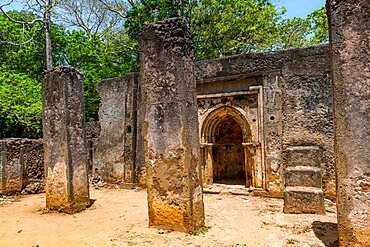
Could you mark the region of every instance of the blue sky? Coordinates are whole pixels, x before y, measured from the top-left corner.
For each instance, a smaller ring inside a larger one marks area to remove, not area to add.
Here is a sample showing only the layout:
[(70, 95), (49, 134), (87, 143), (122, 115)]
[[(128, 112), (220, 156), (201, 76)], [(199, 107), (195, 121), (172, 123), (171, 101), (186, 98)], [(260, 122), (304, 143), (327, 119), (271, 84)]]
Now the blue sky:
[[(312, 12), (312, 11), (321, 7), (325, 5), (325, 0), (273, 0), (277, 3), (276, 4), (278, 7), (285, 6), (287, 10), (286, 17), (290, 18), (295, 17), (304, 17), (308, 14)], [(22, 8), (20, 4), (16, 3), (17, 0), (11, 6), (11, 7), (6, 9)], [(5, 0), (0, 0), (0, 2), (7, 1)]]
[(280, 6), (285, 6), (287, 10), (286, 15), (286, 17), (290, 18), (295, 17), (304, 17), (308, 14), (312, 12), (312, 11), (321, 7), (325, 5), (325, 0), (275, 0), (277, 4), (277, 6), (282, 7)]

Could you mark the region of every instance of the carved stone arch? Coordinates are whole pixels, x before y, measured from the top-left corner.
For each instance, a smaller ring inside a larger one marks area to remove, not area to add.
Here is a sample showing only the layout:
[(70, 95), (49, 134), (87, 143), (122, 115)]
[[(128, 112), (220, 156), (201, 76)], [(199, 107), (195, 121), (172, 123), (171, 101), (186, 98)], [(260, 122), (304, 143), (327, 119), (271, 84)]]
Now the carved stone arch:
[(205, 116), (201, 129), (200, 133), (201, 137), (201, 143), (214, 143), (215, 131), (219, 123), (228, 117), (231, 117), (238, 123), (242, 130), (243, 136), (243, 142), (246, 143), (251, 142), (255, 139), (251, 130), (251, 124), (245, 113), (242, 109), (238, 109), (237, 107), (225, 106), (221, 106), (213, 109)]
[[(258, 134), (255, 129), (257, 124), (252, 125), (251, 121), (248, 119), (247, 114), (243, 109), (233, 106), (225, 105), (221, 105), (211, 109), (201, 118), (200, 134), (203, 169), (203, 182), (207, 185), (213, 184), (214, 179), (220, 182), (220, 178), (232, 179), (236, 178), (238, 181), (242, 177), (247, 187), (257, 187), (256, 172), (256, 165), (261, 156), (257, 154), (257, 150)], [(233, 137), (224, 139), (220, 142), (221, 138), (225, 137), (225, 133), (233, 129), (237, 131), (229, 134)], [(220, 130), (224, 125), (230, 127), (226, 127), (225, 132)], [(224, 143), (224, 140), (235, 140), (235, 141)], [(232, 122), (239, 126), (232, 127)], [(240, 132), (241, 130), (241, 139), (238, 138)], [(240, 152), (239, 150), (243, 150), (239, 154), (234, 152)], [(241, 164), (237, 166), (234, 164)], [(233, 176), (237, 173), (239, 175)]]

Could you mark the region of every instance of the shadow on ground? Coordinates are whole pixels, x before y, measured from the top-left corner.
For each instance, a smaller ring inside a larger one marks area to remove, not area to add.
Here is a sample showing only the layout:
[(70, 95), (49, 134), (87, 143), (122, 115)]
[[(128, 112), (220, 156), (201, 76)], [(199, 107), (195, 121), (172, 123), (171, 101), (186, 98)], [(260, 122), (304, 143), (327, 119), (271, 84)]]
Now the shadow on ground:
[(338, 236), (337, 228), (337, 224), (331, 222), (327, 222), (315, 221), (312, 224), (312, 228), (317, 238), (321, 240), (325, 245), (327, 247), (339, 247)]

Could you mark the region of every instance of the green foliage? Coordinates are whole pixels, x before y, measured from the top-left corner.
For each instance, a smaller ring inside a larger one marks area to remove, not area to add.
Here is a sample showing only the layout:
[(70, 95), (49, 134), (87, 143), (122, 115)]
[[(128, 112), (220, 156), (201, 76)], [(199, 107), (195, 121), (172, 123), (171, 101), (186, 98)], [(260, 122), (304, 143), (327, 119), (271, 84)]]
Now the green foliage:
[(285, 8), (278, 10), (271, 0), (209, 0), (195, 1), (151, 0), (136, 1), (134, 6), (128, 12), (125, 27), (129, 36), (133, 41), (137, 42), (139, 33), (142, 27), (147, 24), (156, 21), (179, 16), (183, 17), (189, 24), (195, 49), (195, 59), (199, 60), (215, 58), (244, 53), (273, 50), (285, 48), (296, 47), (327, 42), (327, 32), (326, 15), (324, 7), (311, 13), (307, 18), (302, 18), (284, 19)]
[(42, 108), (41, 93), (41, 84), (36, 80), (28, 77), (27, 75), (18, 73), (14, 71), (5, 71), (1, 70), (0, 75), (0, 129), (2, 130), (0, 133), (0, 139), (8, 136), (21, 137), (40, 137), (42, 132), (41, 115)]
[[(90, 121), (98, 120), (99, 97), (95, 89), (96, 83), (103, 79), (112, 77), (121, 76), (126, 73), (138, 71), (138, 67), (135, 55), (135, 51), (129, 49), (116, 41), (116, 37), (112, 35), (103, 41), (96, 37), (88, 38), (83, 31), (73, 31), (71, 32), (67, 32), (68, 43), (65, 49), (65, 57), (67, 64), (79, 69), (84, 75), (85, 107), (87, 120)], [(125, 41), (121, 36), (120, 42), (128, 43), (129, 40)], [(119, 35), (125, 36), (124, 32)]]
[(207, 226), (205, 226), (205, 225), (195, 230), (193, 230), (192, 235), (197, 236), (201, 235), (205, 235), (211, 227)]
[(189, 3), (183, 3), (186, 1), (176, 0), (141, 0), (139, 1), (135, 1), (133, 6), (130, 9), (127, 14), (127, 18), (124, 25), (130, 38), (136, 41), (138, 40), (138, 36), (140, 31), (143, 26), (152, 22), (158, 21), (174, 17), (183, 16), (187, 16), (187, 12), (189, 8), (191, 3), (196, 1), (189, 1)]
[[(37, 31), (37, 27), (28, 28), (11, 22), (0, 14), (0, 60), (2, 77), (0, 92), (1, 97), (0, 104), (0, 122), (1, 130), (0, 137), (25, 137), (40, 137), (42, 128), (41, 123), (42, 118), (41, 109), (41, 76), (45, 67), (45, 43), (43, 31)], [(88, 38), (84, 31), (69, 31), (58, 25), (52, 24), (53, 61), (55, 65), (65, 65), (72, 66), (84, 73), (85, 109), (87, 121), (93, 121), (98, 120), (99, 97), (95, 89), (96, 83), (103, 79), (122, 75), (131, 72), (138, 71), (138, 65), (136, 51), (132, 48), (134, 45), (123, 31), (110, 34), (103, 40), (95, 37)], [(25, 19), (28, 13), (14, 11), (10, 13), (14, 18), (19, 17)], [(15, 45), (10, 43), (17, 43), (21, 45)], [(25, 40), (29, 42), (22, 44)], [(23, 100), (23, 96), (28, 97)]]
[(275, 49), (283, 49), (293, 47), (301, 47), (311, 45), (323, 44), (328, 42), (328, 28), (327, 17), (325, 7), (323, 7), (314, 11), (305, 18), (300, 18), (284, 19), (281, 23), (279, 27), (279, 32), (278, 39), (275, 44)]
[[(42, 28), (41, 24), (37, 24), (31, 27), (10, 22), (4, 15), (0, 15), (0, 36), (1, 40), (0, 47), (0, 63), (4, 69), (18, 71), (26, 74), (33, 78), (40, 78), (41, 74), (45, 65), (45, 58), (42, 33), (38, 31)], [(8, 13), (14, 18), (31, 19), (34, 17), (32, 14), (25, 12), (12, 11)]]
[(256, 51), (268, 50), (273, 44), (277, 35), (277, 27), (282, 15), (270, 1), (264, 0), (203, 0), (194, 8), (191, 21), (193, 30), (193, 40), (195, 47), (195, 58), (202, 59), (214, 58)]
[(328, 30), (328, 22), (327, 17), (326, 10), (325, 6), (322, 7), (314, 11), (306, 17), (310, 25), (310, 28), (308, 32), (309, 32), (311, 36), (309, 40), (310, 45), (311, 44), (317, 44), (326, 43), (329, 41)]

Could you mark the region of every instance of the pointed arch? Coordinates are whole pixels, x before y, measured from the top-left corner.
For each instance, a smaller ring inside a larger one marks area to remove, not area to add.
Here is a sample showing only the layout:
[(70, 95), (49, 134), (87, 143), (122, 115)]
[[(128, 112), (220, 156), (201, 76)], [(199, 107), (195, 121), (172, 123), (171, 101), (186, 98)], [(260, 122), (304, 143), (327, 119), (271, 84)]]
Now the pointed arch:
[(201, 129), (201, 139), (202, 143), (215, 143), (215, 136), (217, 127), (225, 118), (230, 117), (239, 125), (242, 130), (243, 138), (243, 143), (252, 142), (252, 134), (251, 130), (250, 123), (243, 113), (242, 113), (240, 109), (236, 109), (235, 107), (227, 106), (222, 106), (216, 109), (215, 109), (208, 114), (203, 122)]

